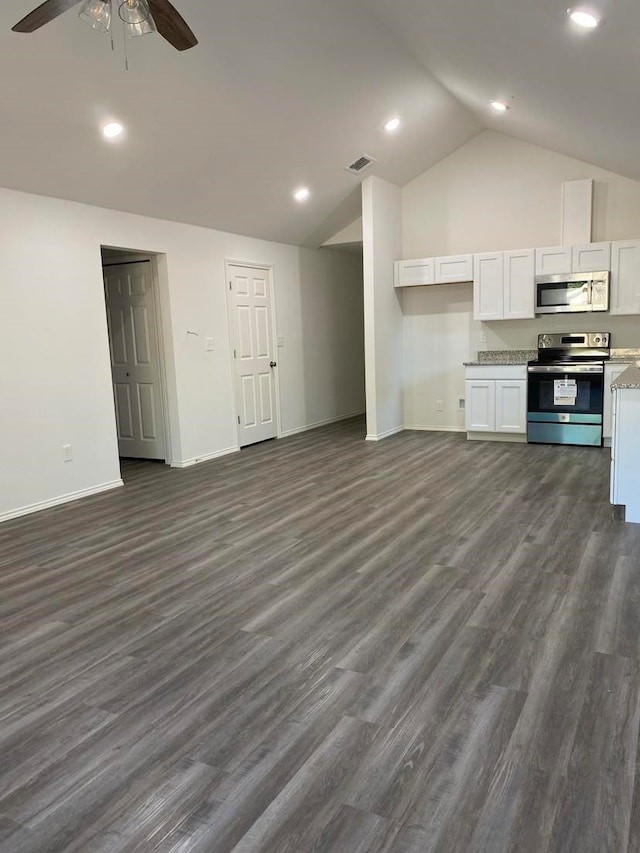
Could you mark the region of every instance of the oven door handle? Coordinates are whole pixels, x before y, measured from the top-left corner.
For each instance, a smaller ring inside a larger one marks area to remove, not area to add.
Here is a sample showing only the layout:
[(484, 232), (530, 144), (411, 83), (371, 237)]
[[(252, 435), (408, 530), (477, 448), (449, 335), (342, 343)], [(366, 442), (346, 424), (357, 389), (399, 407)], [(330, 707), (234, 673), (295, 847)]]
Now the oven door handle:
[(528, 366), (528, 373), (539, 374), (556, 374), (560, 375), (591, 374), (604, 374), (604, 368), (600, 365), (590, 365), (584, 364), (582, 365), (569, 365), (563, 366), (553, 365), (532, 365)]

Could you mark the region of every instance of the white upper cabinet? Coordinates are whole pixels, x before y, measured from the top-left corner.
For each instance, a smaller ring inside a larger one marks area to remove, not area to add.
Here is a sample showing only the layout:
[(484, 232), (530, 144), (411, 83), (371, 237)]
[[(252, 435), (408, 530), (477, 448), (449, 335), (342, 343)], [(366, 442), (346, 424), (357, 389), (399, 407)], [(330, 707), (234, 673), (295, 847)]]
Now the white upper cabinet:
[(423, 285), (430, 285), (435, 283), (435, 258), (424, 258), (415, 260), (397, 261), (394, 264), (394, 287), (401, 287)]
[(394, 287), (400, 287), (472, 281), (473, 277), (473, 255), (460, 255), (397, 261), (394, 264)]
[(640, 240), (626, 240), (611, 243), (611, 273), (610, 296), (610, 314), (640, 314)]
[(535, 248), (535, 275), (545, 275), (569, 273), (572, 272), (572, 246), (556, 247)]
[(479, 253), (474, 256), (474, 319), (484, 321), (507, 319), (525, 319), (534, 317), (534, 250), (510, 250), (505, 252), (487, 253)]
[(487, 321), (502, 319), (504, 315), (504, 259), (502, 251), (495, 253), (479, 253), (474, 256), (474, 274), (473, 307), (474, 319), (478, 320)]
[(473, 281), (473, 255), (469, 254), (452, 256), (436, 257), (435, 262), (435, 279), (438, 283), (461, 282)]
[(533, 249), (512, 251), (504, 251), (504, 319), (529, 319), (535, 316), (534, 294), (535, 286), (535, 254)]
[(611, 243), (607, 242), (601, 242), (572, 247), (572, 272), (582, 272), (609, 271), (611, 267)]

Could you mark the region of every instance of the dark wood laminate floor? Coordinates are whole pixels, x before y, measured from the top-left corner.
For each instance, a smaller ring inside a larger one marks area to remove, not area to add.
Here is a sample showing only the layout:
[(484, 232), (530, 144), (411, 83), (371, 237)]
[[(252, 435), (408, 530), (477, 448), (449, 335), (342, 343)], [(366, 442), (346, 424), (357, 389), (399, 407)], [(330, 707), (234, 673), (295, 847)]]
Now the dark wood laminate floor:
[(456, 434), (405, 433), (376, 444), (365, 443), (359, 420), (244, 450), (238, 455), (182, 471), (147, 463), (127, 463), (125, 489), (0, 525), (0, 850), (4, 853), (126, 853), (130, 851), (401, 853), (488, 851), (492, 853), (621, 853), (640, 850), (640, 786), (637, 763), (640, 710), (640, 526), (624, 525), (608, 503), (608, 450), (467, 442)]

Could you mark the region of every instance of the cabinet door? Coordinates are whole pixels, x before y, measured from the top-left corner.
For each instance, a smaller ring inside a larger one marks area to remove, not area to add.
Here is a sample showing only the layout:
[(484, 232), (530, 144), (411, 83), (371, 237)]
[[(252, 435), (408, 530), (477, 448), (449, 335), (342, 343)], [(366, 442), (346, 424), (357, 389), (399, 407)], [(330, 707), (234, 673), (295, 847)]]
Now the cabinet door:
[(473, 281), (473, 256), (469, 254), (466, 255), (462, 255), (439, 257), (435, 258), (435, 279), (437, 283), (458, 282)]
[(526, 433), (526, 380), (496, 380), (495, 385), (495, 432), (522, 434)]
[(572, 254), (572, 272), (583, 272), (606, 271), (610, 270), (611, 262), (611, 243), (607, 242), (603, 243), (593, 243), (580, 246), (574, 246)]
[(503, 318), (503, 307), (504, 303), (503, 288), (504, 264), (502, 251), (497, 253), (482, 253), (474, 255), (474, 264), (473, 311), (474, 319), (486, 321), (499, 319)]
[(610, 308), (610, 314), (640, 314), (640, 241), (636, 240), (612, 242), (611, 261)]
[(495, 432), (495, 380), (466, 380), (465, 385), (465, 411), (466, 431), (471, 432)]
[(612, 425), (612, 412), (613, 398), (611, 390), (611, 383), (630, 365), (627, 363), (618, 363), (614, 364), (605, 364), (603, 396), (603, 438), (611, 438), (613, 430)]
[(435, 258), (421, 258), (423, 259), (405, 260), (395, 262), (394, 286), (401, 287), (434, 284), (434, 278)]
[(571, 273), (572, 269), (572, 248), (568, 246), (566, 247), (557, 247), (537, 248), (535, 251), (535, 275)]
[(504, 319), (525, 319), (534, 318), (535, 314), (534, 302), (535, 286), (535, 256), (534, 249), (529, 250), (511, 251), (504, 251), (504, 308), (503, 313)]

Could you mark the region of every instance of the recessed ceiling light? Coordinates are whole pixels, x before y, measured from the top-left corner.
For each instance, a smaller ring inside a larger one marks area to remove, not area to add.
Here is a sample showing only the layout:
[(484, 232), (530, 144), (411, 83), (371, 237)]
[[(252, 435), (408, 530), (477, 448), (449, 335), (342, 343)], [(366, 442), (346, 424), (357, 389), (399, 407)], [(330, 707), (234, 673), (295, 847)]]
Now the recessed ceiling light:
[(102, 133), (104, 137), (109, 139), (113, 139), (119, 136), (123, 133), (124, 129), (123, 125), (119, 122), (113, 121), (104, 125), (102, 129)]
[(569, 8), (567, 12), (570, 18), (574, 23), (583, 28), (592, 29), (598, 26), (599, 22), (599, 17), (591, 11), (583, 8), (575, 7), (577, 8)]
[(397, 116), (388, 120), (384, 125), (384, 129), (388, 132), (392, 132), (396, 130), (400, 127), (400, 120)]
[(295, 190), (293, 195), (295, 199), (300, 202), (304, 201), (308, 199), (310, 195), (310, 191), (308, 187), (301, 187)]
[(500, 101), (496, 100), (491, 100), (490, 105), (498, 112), (504, 112), (509, 109), (508, 105)]

